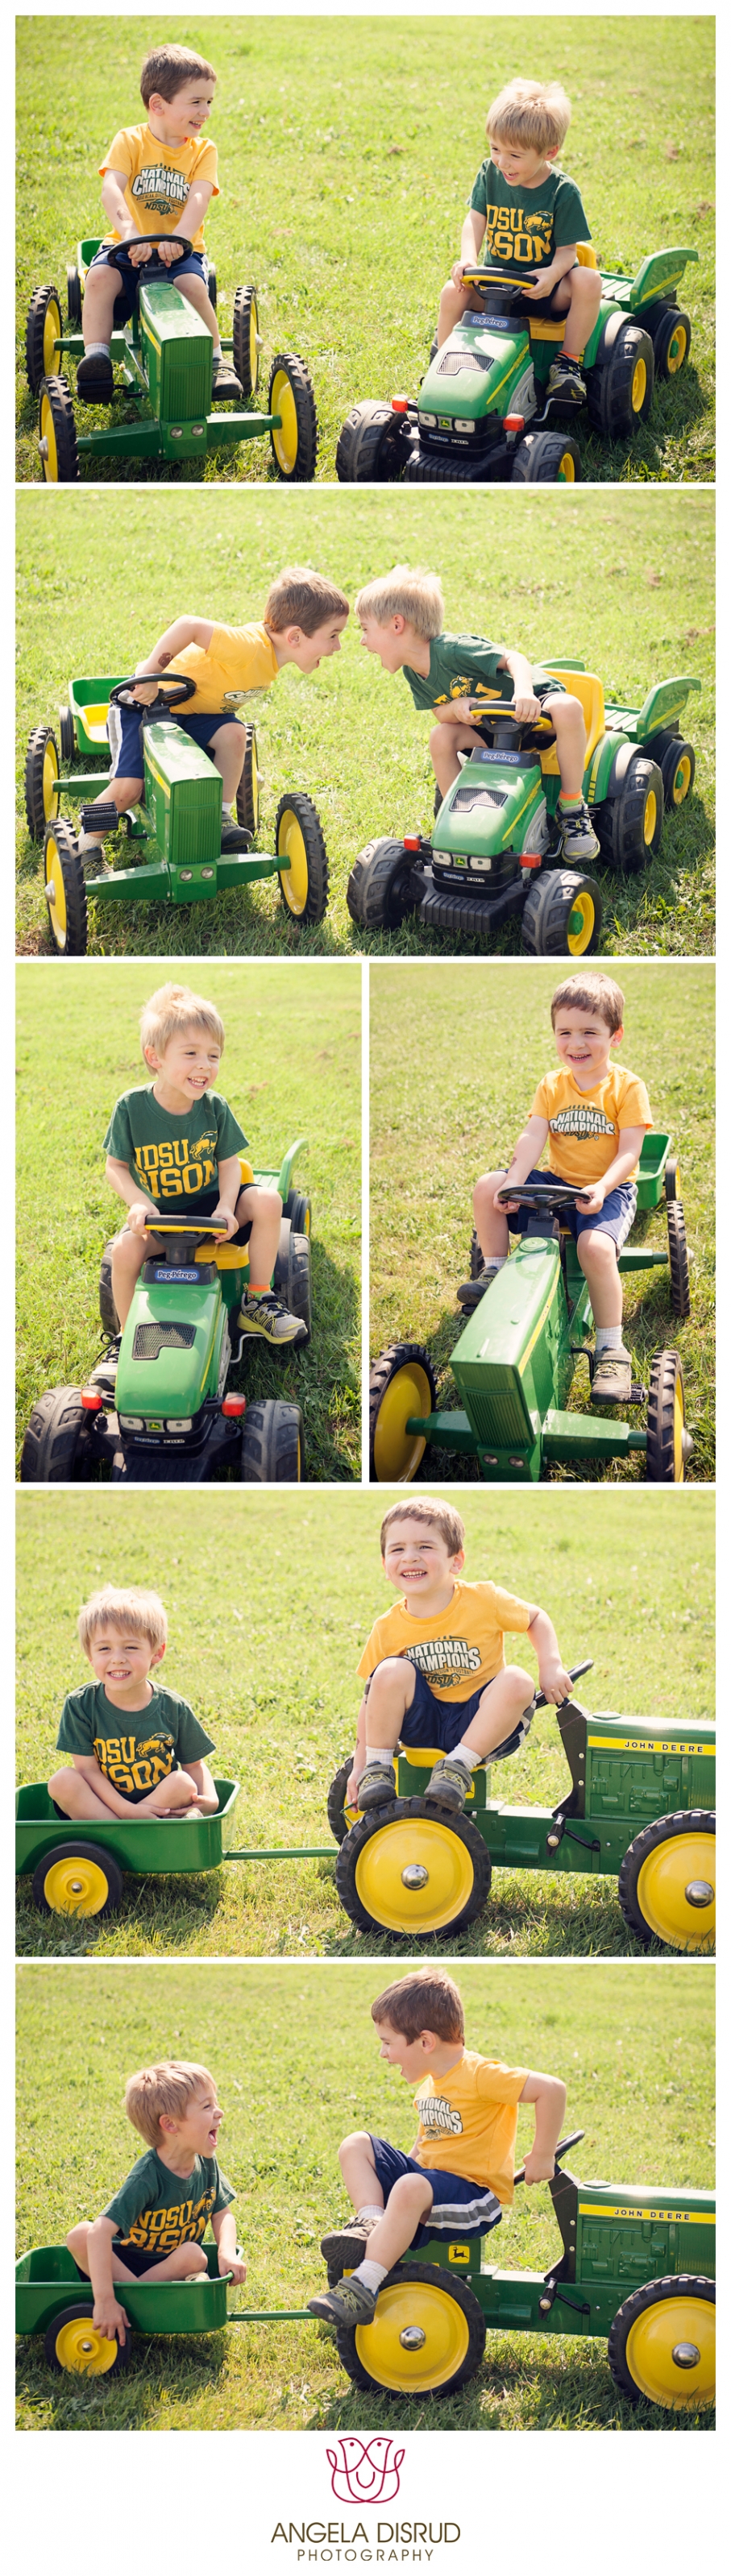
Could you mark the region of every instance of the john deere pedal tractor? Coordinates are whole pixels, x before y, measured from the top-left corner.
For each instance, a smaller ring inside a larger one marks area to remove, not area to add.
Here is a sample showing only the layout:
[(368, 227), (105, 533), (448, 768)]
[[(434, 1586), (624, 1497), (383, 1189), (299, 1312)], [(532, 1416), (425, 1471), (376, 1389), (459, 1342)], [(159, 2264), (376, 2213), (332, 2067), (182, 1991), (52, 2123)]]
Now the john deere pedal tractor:
[[(489, 2331), (607, 2339), (611, 2376), (621, 2397), (669, 2412), (701, 2413), (714, 2405), (715, 2393), (715, 2196), (711, 2191), (577, 2180), (562, 2161), (585, 2133), (579, 2131), (558, 2144), (550, 2190), (561, 2249), (545, 2273), (521, 2268), (501, 2270), (489, 2258), (494, 2230), (485, 2240), (438, 2233), (417, 2251), (407, 2251), (385, 2280), (371, 2324), (335, 2330), (342, 2367), (357, 2388), (417, 2402), (427, 2397), (446, 2398), (473, 2379), (482, 2365)], [(327, 2278), (333, 2288), (344, 2264), (331, 2260)], [(353, 2252), (343, 2237), (343, 2260), (353, 2269)]]
[[(212, 759), (171, 717), (172, 711), (195, 696), (195, 683), (186, 675), (168, 671), (160, 677), (156, 702), (142, 709), (145, 797), (121, 818), (113, 802), (96, 804), (109, 775), (108, 712), (111, 703), (131, 703), (136, 680), (87, 675), (69, 682), (68, 703), (61, 708), (58, 737), (49, 724), (36, 725), (29, 739), (25, 772), (26, 815), (30, 837), (43, 845), (45, 890), (51, 932), (58, 955), (75, 958), (87, 953), (89, 903), (159, 902), (185, 906), (277, 876), (284, 908), (294, 923), (305, 926), (323, 919), (328, 901), (328, 861), (316, 807), (304, 792), (287, 793), (280, 799), (274, 823), (274, 851), (268, 854), (251, 850), (260, 820), (260, 778), (255, 727), (247, 724), (244, 765), (237, 800), (239, 850), (222, 852), (222, 781)], [(62, 801), (82, 805), (82, 820), (101, 835), (124, 831), (133, 863), (125, 867), (99, 866), (97, 854), (81, 855), (75, 830), (60, 810)]]
[[(511, 917), (520, 918), (523, 948), (533, 955), (589, 956), (599, 949), (603, 906), (596, 877), (563, 864), (557, 809), (561, 782), (554, 733), (548, 716), (531, 725), (515, 717), (512, 706), (474, 700), (475, 749), (463, 757), (459, 776), (442, 800), (437, 789), (433, 832), (371, 841), (357, 858), (346, 889), (350, 916), (364, 929), (394, 931), (411, 915), (435, 931), (487, 943)], [(692, 789), (696, 757), (679, 724), (688, 698), (702, 686), (696, 678), (681, 676), (653, 685), (638, 708), (605, 698), (602, 682), (579, 662), (563, 657), (540, 662), (582, 705), (586, 736), (583, 792), (600, 845), (600, 864), (616, 873), (633, 873), (649, 865), (660, 843), (665, 812), (676, 812)]]
[[(236, 1325), (248, 1268), (247, 1243), (227, 1240), (225, 1228), (161, 1211), (155, 1231), (163, 1247), (143, 1264), (122, 1336), (116, 1367), (102, 1359), (84, 1387), (59, 1387), (41, 1396), (33, 1407), (21, 1454), (20, 1480), (35, 1483), (87, 1481), (103, 1472), (124, 1483), (203, 1483), (221, 1472), (253, 1483), (299, 1482), (305, 1477), (303, 1416), (298, 1405), (273, 1400), (248, 1404), (243, 1393), (228, 1391), (229, 1374), (251, 1343)], [(241, 1158), (242, 1186), (253, 1181), (279, 1188), (284, 1208), (274, 1280), (275, 1290), (306, 1327), (298, 1349), (311, 1339), (309, 1200), (291, 1188), (291, 1170), (302, 1139), (286, 1152), (279, 1172), (255, 1171)], [(103, 1254), (100, 1278), (100, 1317), (107, 1338), (120, 1329), (111, 1290), (111, 1243)]]
[[(462, 1294), (469, 1318), (451, 1354), (450, 1366), (463, 1409), (438, 1409), (435, 1372), (427, 1348), (409, 1340), (390, 1345), (375, 1363), (370, 1380), (370, 1480), (379, 1483), (406, 1483), (415, 1479), (428, 1446), (475, 1459), (484, 1482), (535, 1483), (547, 1469), (589, 1459), (601, 1465), (636, 1454), (644, 1458), (646, 1479), (663, 1484), (682, 1484), (694, 1444), (686, 1427), (682, 1360), (677, 1349), (662, 1349), (653, 1357), (649, 1387), (634, 1383), (628, 1407), (647, 1407), (646, 1428), (633, 1429), (610, 1407), (611, 1417), (564, 1410), (578, 1360), (586, 1360), (593, 1377), (592, 1318), (589, 1291), (572, 1233), (561, 1225), (561, 1215), (576, 1204), (577, 1192), (552, 1179), (502, 1193), (529, 1213), (529, 1229), (485, 1290), (481, 1290), (482, 1255), (473, 1236), (471, 1281)], [(688, 1253), (682, 1204), (677, 1196), (677, 1161), (670, 1154), (670, 1136), (650, 1131), (643, 1141), (638, 1184), (638, 1213), (667, 1200), (668, 1250), (629, 1239), (617, 1256), (622, 1277), (669, 1267), (671, 1310), (680, 1319), (690, 1314)]]
[[(437, 1749), (407, 1747), (398, 1752), (396, 1792), (392, 1800), (362, 1814), (344, 1804), (353, 1757), (337, 1773), (328, 1799), (328, 1821), (339, 1847), (335, 1881), (342, 1906), (359, 1931), (382, 1930), (409, 1943), (461, 1934), (488, 1906), (493, 1869), (546, 1871), (561, 1876), (587, 1875), (615, 1880), (624, 1923), (635, 1942), (693, 1954), (712, 1952), (715, 1941), (715, 1731), (712, 1723), (588, 1713), (573, 1696), (554, 1712), (567, 1764), (566, 1789), (553, 1809), (492, 1798), (490, 1760), (475, 1769), (464, 1810), (458, 1815), (423, 1797), (423, 1785), (439, 1757)], [(592, 1667), (586, 1661), (571, 1670), (572, 1683)], [(534, 1707), (547, 1705), (539, 1692)]]
[[(244, 400), (230, 409), (212, 406), (212, 339), (207, 326), (174, 282), (174, 272), (153, 255), (141, 271), (137, 307), (131, 321), (118, 321), (111, 340), (111, 359), (118, 369), (114, 396), (139, 414), (81, 435), (77, 432), (72, 394), (61, 368), (65, 358), (80, 359), (85, 354), (81, 320), (84, 284), (90, 263), (103, 244), (96, 237), (79, 243), (76, 264), (67, 269), (67, 323), (63, 325), (59, 294), (54, 284), (38, 288), (31, 299), (26, 328), (26, 362), (30, 392), (38, 396), (38, 441), (43, 480), (54, 483), (79, 480), (79, 459), (113, 458), (118, 461), (138, 458), (173, 465), (203, 459), (213, 449), (241, 444), (268, 435), (277, 475), (289, 481), (312, 481), (316, 467), (318, 424), (311, 380), (303, 360), (289, 351), (276, 355), (270, 368), (267, 412), (250, 409), (258, 388), (260, 339), (256, 290), (252, 285), (235, 290), (232, 339), (222, 338), (222, 350), (231, 352)], [(208, 267), (208, 293), (216, 304), (215, 271)], [(138, 237), (154, 245), (170, 236), (153, 233)], [(183, 239), (182, 250), (187, 256), (193, 244)], [(113, 248), (108, 263), (119, 266)]]
[[(363, 400), (352, 409), (337, 442), (336, 471), (340, 482), (385, 482), (400, 479), (415, 483), (512, 481), (521, 483), (574, 482), (581, 478), (581, 455), (575, 434), (576, 407), (547, 397), (547, 378), (564, 337), (565, 321), (546, 318), (538, 301), (528, 317), (521, 313), (522, 287), (497, 267), (465, 268), (465, 282), (483, 297), (482, 309), (468, 310), (439, 350), (435, 343), (416, 399), (397, 394), (390, 403)], [(676, 248), (645, 258), (634, 277), (602, 270), (602, 297), (597, 319), (582, 356), (588, 424), (602, 439), (617, 441), (631, 436), (650, 413), (655, 380), (675, 379), (687, 361), (691, 336), (690, 318), (677, 304), (677, 289), (686, 266), (699, 258), (695, 248)], [(579, 245), (579, 260), (593, 268), (598, 264), (589, 246)]]

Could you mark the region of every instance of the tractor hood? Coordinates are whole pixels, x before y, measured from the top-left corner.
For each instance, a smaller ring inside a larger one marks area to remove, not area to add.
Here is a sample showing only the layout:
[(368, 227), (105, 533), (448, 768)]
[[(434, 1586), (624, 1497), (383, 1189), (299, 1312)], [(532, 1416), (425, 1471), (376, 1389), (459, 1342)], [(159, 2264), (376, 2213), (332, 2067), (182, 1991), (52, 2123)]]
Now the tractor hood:
[(431, 362), (418, 392), (419, 419), (431, 417), (434, 425), (467, 419), (483, 419), (487, 412), (503, 416), (511, 412), (514, 392), (529, 360), (529, 342), (526, 324), (512, 320), (504, 324), (466, 319), (452, 333)]
[(540, 1417), (556, 1399), (563, 1304), (558, 1241), (549, 1236), (528, 1238), (499, 1271), (470, 1318), (452, 1353), (451, 1366), (460, 1397), (477, 1440), (497, 1449), (513, 1444), (521, 1450), (536, 1434)]
[(477, 858), (498, 857), (510, 849), (519, 852), (531, 846), (531, 823), (544, 794), (539, 756), (521, 751), (513, 753), (479, 748), (471, 756), (442, 803), (432, 831), (433, 854), (469, 854)]
[(145, 1422), (188, 1419), (197, 1413), (205, 1395), (217, 1392), (217, 1326), (219, 1337), (225, 1323), (216, 1273), (210, 1281), (174, 1286), (139, 1283), (124, 1332), (118, 1364), (115, 1401), (118, 1416), (141, 1417)]

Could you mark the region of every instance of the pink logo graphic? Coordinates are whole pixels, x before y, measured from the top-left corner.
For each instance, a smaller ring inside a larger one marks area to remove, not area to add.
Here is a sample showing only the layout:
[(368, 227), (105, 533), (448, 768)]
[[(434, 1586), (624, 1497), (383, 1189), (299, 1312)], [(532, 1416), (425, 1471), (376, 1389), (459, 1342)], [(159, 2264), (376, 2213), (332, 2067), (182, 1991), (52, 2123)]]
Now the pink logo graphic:
[(399, 2491), (399, 2473), (404, 2454), (403, 2447), (394, 2451), (391, 2441), (386, 2437), (376, 2437), (366, 2444), (356, 2437), (341, 2437), (336, 2450), (327, 2448), (327, 2457), (331, 2470), (332, 2493), (341, 2501), (352, 2501), (361, 2505), (393, 2500)]

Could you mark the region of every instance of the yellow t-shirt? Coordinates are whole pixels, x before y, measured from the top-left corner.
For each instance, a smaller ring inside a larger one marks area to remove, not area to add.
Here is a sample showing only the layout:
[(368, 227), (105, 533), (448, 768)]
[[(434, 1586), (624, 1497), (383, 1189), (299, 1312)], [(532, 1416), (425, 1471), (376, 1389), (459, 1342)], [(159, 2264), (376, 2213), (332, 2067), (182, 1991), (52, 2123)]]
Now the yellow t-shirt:
[(418, 1667), (437, 1698), (451, 1705), (464, 1701), (494, 1678), (505, 1667), (504, 1632), (527, 1632), (531, 1618), (531, 1606), (491, 1582), (475, 1583), (457, 1579), (449, 1606), (430, 1619), (413, 1619), (403, 1598), (377, 1620), (368, 1639), (358, 1667), (359, 1676), (366, 1680), (387, 1656), (404, 1656)]
[[(238, 627), (215, 625), (208, 649), (192, 644), (175, 654), (173, 668), (193, 678), (196, 686), (196, 698), (187, 702), (187, 710), (196, 716), (226, 711), (223, 702), (228, 692), (249, 696), (269, 688), (278, 675), (279, 667), (273, 645), (262, 622)], [(184, 722), (186, 709), (181, 707), (179, 712)]]
[(441, 2078), (427, 2075), (414, 2098), (420, 2128), (413, 2153), (416, 2161), (427, 2168), (450, 2171), (491, 2188), (503, 2204), (512, 2203), (517, 2107), (529, 2071), (482, 2058), (476, 2052), (466, 2051), (457, 2066)]
[[(548, 1120), (550, 1139), (550, 1170), (557, 1178), (582, 1187), (602, 1179), (620, 1149), (620, 1130), (637, 1126), (650, 1130), (653, 1123), (646, 1086), (626, 1068), (611, 1064), (607, 1073), (589, 1092), (580, 1090), (568, 1068), (560, 1066), (546, 1075), (535, 1093), (530, 1114)], [(637, 1164), (627, 1178), (632, 1181), (638, 1172)]]
[[(203, 137), (186, 139), (179, 145), (162, 144), (146, 123), (131, 129), (121, 129), (114, 137), (99, 174), (103, 176), (110, 170), (128, 174), (124, 195), (133, 222), (141, 234), (157, 231), (171, 233), (179, 229), (190, 189), (196, 181), (211, 184), (213, 196), (220, 193), (217, 182), (217, 147)], [(201, 224), (192, 240), (193, 250), (204, 250), (204, 228)], [(115, 229), (104, 236), (105, 244), (117, 242), (123, 237)]]

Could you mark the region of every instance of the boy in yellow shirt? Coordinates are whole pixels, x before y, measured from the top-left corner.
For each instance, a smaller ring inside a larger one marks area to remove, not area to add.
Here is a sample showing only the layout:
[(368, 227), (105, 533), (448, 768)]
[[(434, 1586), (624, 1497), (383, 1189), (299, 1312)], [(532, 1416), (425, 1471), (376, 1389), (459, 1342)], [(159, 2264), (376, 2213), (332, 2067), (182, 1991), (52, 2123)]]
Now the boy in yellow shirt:
[(108, 825), (95, 819), (98, 808), (114, 804), (119, 818), (140, 800), (145, 787), (141, 726), (144, 710), (159, 694), (147, 675), (159, 675), (169, 668), (195, 681), (195, 696), (169, 714), (207, 753), (222, 777), (223, 796), (221, 848), (224, 853), (246, 850), (251, 836), (234, 820), (234, 807), (245, 756), (246, 734), (233, 708), (243, 700), (270, 688), (287, 662), (308, 674), (340, 649), (340, 637), (349, 617), (349, 603), (340, 588), (307, 567), (286, 567), (271, 583), (262, 620), (236, 628), (199, 617), (180, 616), (167, 628), (139, 669), (129, 704), (109, 706), (108, 727), (113, 774), (97, 800), (82, 809), (82, 828), (77, 841), (80, 855), (88, 859)]
[(552, 2178), (567, 2093), (561, 2080), (520, 2067), (511, 2067), (465, 2050), (463, 2008), (459, 1991), (446, 1971), (437, 1966), (420, 1968), (387, 1988), (370, 2007), (385, 2063), (399, 2067), (404, 2081), (416, 2085), (417, 2139), (410, 2155), (368, 2132), (351, 2133), (338, 2150), (343, 2180), (356, 2213), (353, 2224), (322, 2239), (321, 2250), (330, 2264), (341, 2262), (349, 2273), (334, 2289), (311, 2299), (307, 2307), (318, 2317), (350, 2327), (371, 2323), (383, 2284), (408, 2247), (418, 2247), (435, 2235), (482, 2236), (500, 2221), (503, 2206), (512, 2204), (518, 2103), (535, 2105), (535, 2138), (524, 2164), (526, 2185)]
[[(216, 72), (206, 59), (179, 44), (162, 44), (145, 57), (139, 85), (148, 116), (145, 124), (117, 131), (101, 166), (102, 205), (112, 227), (87, 270), (83, 306), (84, 356), (77, 369), (77, 387), (87, 402), (110, 402), (115, 389), (110, 347), (116, 300), (124, 298), (127, 321), (136, 307), (140, 270), (156, 255), (205, 324), (213, 338), (213, 401), (241, 399), (242, 387), (231, 364), (223, 358), (216, 314), (208, 293), (203, 221), (211, 198), (218, 195), (216, 146), (203, 136), (216, 89)], [(109, 265), (109, 249), (123, 244), (120, 264)], [(143, 238), (155, 231), (165, 236), (154, 251)], [(191, 252), (184, 254), (180, 235), (191, 242)]]
[[(595, 1403), (627, 1403), (632, 1392), (632, 1361), (622, 1342), (623, 1295), (617, 1256), (630, 1230), (636, 1209), (636, 1175), (644, 1136), (653, 1123), (645, 1084), (627, 1069), (610, 1063), (610, 1049), (622, 1042), (624, 1002), (619, 985), (600, 971), (567, 977), (554, 992), (550, 1009), (559, 1064), (538, 1086), (527, 1122), (507, 1171), (489, 1172), (477, 1182), (473, 1198), (475, 1224), (484, 1262), (484, 1289), (509, 1255), (509, 1230), (520, 1233), (537, 1226), (526, 1210), (500, 1204), (499, 1191), (552, 1177), (577, 1188), (576, 1207), (563, 1218), (575, 1235), (578, 1257), (589, 1287), (596, 1332), (596, 1356), (591, 1393)], [(536, 1166), (550, 1137), (550, 1165), (543, 1173)]]
[(423, 1794), (455, 1812), (463, 1809), (475, 1767), (485, 1758), (500, 1759), (521, 1748), (532, 1722), (534, 1695), (524, 1668), (505, 1665), (504, 1632), (526, 1632), (538, 1658), (541, 1690), (556, 1705), (571, 1695), (571, 1679), (562, 1662), (555, 1631), (547, 1614), (492, 1583), (461, 1581), (465, 1550), (464, 1522), (452, 1505), (421, 1496), (407, 1505), (393, 1504), (384, 1517), (380, 1533), (383, 1572), (402, 1598), (374, 1624), (357, 1669), (365, 1684), (358, 1720), (356, 1747), (346, 1798), (364, 1813), (395, 1798), (394, 1752), (397, 1745), (439, 1748), (440, 1755)]

